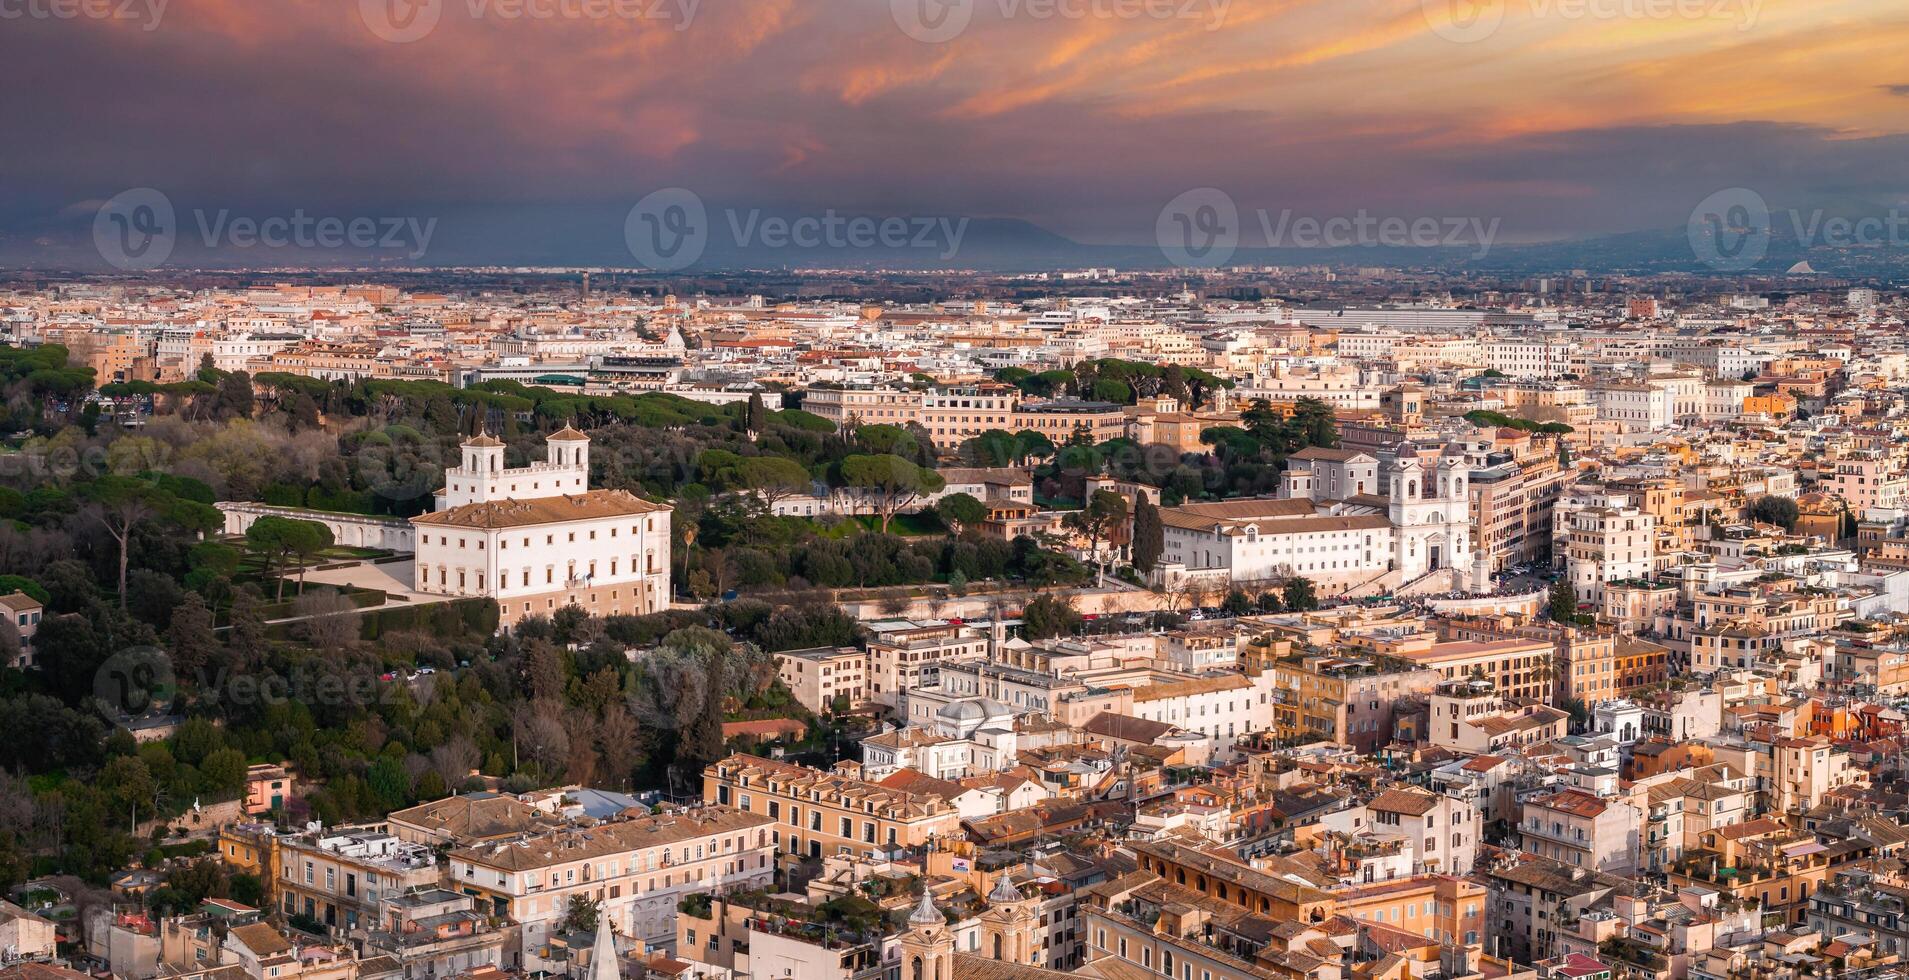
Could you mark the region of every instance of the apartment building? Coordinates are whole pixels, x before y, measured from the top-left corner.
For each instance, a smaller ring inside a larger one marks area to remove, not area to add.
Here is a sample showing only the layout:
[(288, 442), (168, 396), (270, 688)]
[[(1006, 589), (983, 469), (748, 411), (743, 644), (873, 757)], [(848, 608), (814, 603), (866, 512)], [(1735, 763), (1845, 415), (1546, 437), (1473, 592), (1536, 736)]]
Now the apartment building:
[[(1238, 673), (1224, 671), (1185, 679), (1158, 677), (1132, 689), (1131, 713), (1133, 717), (1159, 722), (1208, 736), (1221, 755), (1230, 755), (1232, 745), (1240, 737), (1270, 727), (1270, 712), (1261, 699), (1262, 683)], [(1270, 687), (1270, 677), (1262, 682)]]
[(1863, 513), (1872, 508), (1897, 508), (1909, 503), (1909, 472), (1900, 453), (1880, 450), (1866, 450), (1837, 459), (1829, 472), (1818, 477), (1818, 489), (1838, 495), (1853, 513)]
[(440, 880), (436, 856), (428, 847), (400, 840), (382, 827), (344, 828), (275, 838), (279, 873), (272, 888), (274, 904), (287, 916), (300, 916), (322, 926), (355, 929), (377, 920), (382, 901), (390, 896), (435, 887)]
[(1554, 690), (1547, 703), (1562, 703), (1564, 699), (1576, 699), (1586, 704), (1619, 696), (1621, 685), (1616, 655), (1618, 639), (1615, 629), (1600, 626), (1576, 627), (1506, 615), (1497, 617), (1457, 617), (1438, 620), (1436, 625), (1441, 635), (1454, 640), (1481, 642), (1520, 639), (1549, 641), (1552, 645)]
[(1477, 809), (1467, 801), (1413, 787), (1398, 787), (1384, 790), (1365, 803), (1329, 814), (1321, 820), (1321, 826), (1347, 834), (1362, 834), (1402, 840), (1411, 858), (1411, 874), (1434, 872), (1464, 876), (1472, 871), (1482, 828)]
[(1485, 754), (1502, 749), (1539, 744), (1564, 735), (1569, 717), (1567, 712), (1534, 701), (1512, 705), (1491, 690), (1489, 684), (1481, 681), (1445, 681), (1428, 698), (1419, 735), (1434, 746), (1462, 753)]
[[(1193, 847), (1169, 840), (1129, 842), (1141, 871), (1149, 872), (1179, 888), (1187, 889), (1197, 894), (1227, 902), (1243, 910), (1279, 920), (1306, 923), (1322, 921), (1336, 910), (1336, 901), (1329, 892), (1280, 875), (1269, 874), (1244, 863), (1221, 856), (1208, 849)], [(1105, 944), (1095, 941), (1091, 946), (1105, 950)]]
[(1453, 640), (1433, 643), (1421, 649), (1402, 650), (1398, 655), (1421, 668), (1437, 672), (1442, 681), (1464, 681), (1477, 677), (1489, 682), (1496, 694), (1503, 697), (1549, 703), (1553, 695), (1555, 675), (1554, 644), (1546, 639), (1505, 638), (1490, 640)]
[(959, 833), (959, 812), (941, 798), (900, 791), (853, 777), (740, 754), (718, 761), (705, 770), (704, 798), (766, 820), (771, 844), (782, 853), (818, 858), (829, 854), (848, 853), (870, 856), (918, 847), (936, 836)]
[(364, 945), (365, 954), (389, 956), (401, 966), (404, 980), (430, 980), (453, 977), (486, 967), (501, 968), (509, 932), (496, 928), (490, 915), (478, 911), (476, 897), (438, 888), (386, 897), (377, 920), (371, 924)]
[(1555, 455), (1523, 464), (1506, 461), (1472, 471), (1468, 487), (1475, 548), (1486, 555), (1494, 572), (1515, 565), (1547, 561), (1551, 558), (1553, 513), (1564, 487), (1577, 477), (1576, 471), (1558, 466)]
[(1376, 922), (1447, 944), (1471, 946), (1479, 944), (1485, 932), (1488, 889), (1483, 884), (1455, 874), (1428, 873), (1398, 879), (1357, 884), (1333, 890), (1340, 914), (1360, 920)]
[(601, 921), (657, 950), (674, 944), (676, 903), (688, 893), (763, 887), (773, 880), (776, 850), (769, 818), (730, 806), (718, 805), (521, 836), (510, 840), (455, 848), (447, 854), (449, 887), (478, 899), (477, 911), (506, 918), (520, 929), (521, 944), (510, 952), (509, 966), (520, 966), (550, 937), (567, 913), (573, 898), (597, 902)]
[(1270, 667), (1274, 675), (1271, 725), (1274, 736), (1282, 739), (1321, 737), (1349, 746), (1361, 753), (1373, 753), (1391, 741), (1397, 701), (1409, 695), (1429, 693), (1444, 677), (1439, 671), (1392, 657), (1321, 654), (1303, 654), (1271, 660)]
[(919, 688), (938, 686), (941, 664), (977, 660), (987, 656), (988, 638), (973, 628), (951, 623), (912, 623), (878, 622), (869, 625), (873, 634), (867, 645), (867, 700), (889, 708), (899, 708), (905, 692)]
[(780, 652), (774, 655), (777, 661), (779, 678), (799, 703), (816, 713), (833, 713), (858, 707), (869, 700), (867, 654), (857, 647), (824, 647)]
[(1642, 846), (1643, 814), (1628, 801), (1601, 798), (1578, 788), (1566, 788), (1524, 799), (1518, 829), (1522, 850), (1573, 867), (1583, 867), (1616, 874), (1634, 873)]
[(1488, 367), (1510, 378), (1553, 380), (1561, 378), (1570, 371), (1570, 357), (1576, 348), (1574, 344), (1536, 341), (1490, 340), (1482, 346)]
[(1529, 854), (1521, 860), (1509, 859), (1482, 871), (1490, 889), (1487, 939), (1491, 947), (1520, 962), (1533, 962), (1557, 955), (1567, 921), (1575, 918), (1623, 884), (1624, 879), (1583, 866), (1572, 866)]
[(1564, 544), (1565, 574), (1581, 602), (1601, 603), (1605, 583), (1627, 579), (1648, 579), (1655, 566), (1655, 517), (1635, 508), (1589, 507), (1571, 512), (1565, 519)]
[(1619, 382), (1613, 382), (1596, 387), (1592, 393), (1598, 419), (1616, 421), (1633, 430), (1653, 431), (1670, 427), (1676, 419), (1674, 395), (1670, 389), (1662, 385)]

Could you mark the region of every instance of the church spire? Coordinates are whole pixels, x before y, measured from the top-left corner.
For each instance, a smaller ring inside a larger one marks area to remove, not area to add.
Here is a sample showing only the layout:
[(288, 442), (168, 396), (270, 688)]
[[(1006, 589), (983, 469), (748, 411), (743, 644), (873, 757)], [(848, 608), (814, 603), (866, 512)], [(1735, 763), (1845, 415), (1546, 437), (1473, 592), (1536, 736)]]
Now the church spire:
[(589, 969), (587, 980), (622, 980), (612, 927), (606, 915), (599, 913), (596, 934), (591, 953)]
[(987, 899), (990, 905), (1018, 902), (1022, 900), (1023, 896), (1014, 882), (1011, 871), (1004, 871), (998, 878)]
[(933, 902), (928, 888), (924, 884), (921, 899), (916, 908), (910, 915), (908, 920), (911, 925), (920, 926), (945, 925), (945, 919), (941, 912), (937, 909)]

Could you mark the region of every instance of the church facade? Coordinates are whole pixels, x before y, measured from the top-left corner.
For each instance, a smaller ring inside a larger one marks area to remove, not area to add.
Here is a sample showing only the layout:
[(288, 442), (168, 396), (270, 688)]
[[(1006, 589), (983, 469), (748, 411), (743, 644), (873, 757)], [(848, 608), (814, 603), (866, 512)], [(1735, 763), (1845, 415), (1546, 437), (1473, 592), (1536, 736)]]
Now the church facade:
[(1410, 451), (1385, 459), (1356, 450), (1307, 449), (1289, 458), (1279, 497), (1199, 503), (1163, 509), (1164, 561), (1182, 566), (1184, 575), (1238, 583), (1274, 582), (1293, 576), (1303, 576), (1333, 591), (1367, 585), (1378, 587), (1405, 585), (1442, 569), (1466, 575), (1473, 566), (1467, 465), (1462, 456), (1444, 452), (1429, 460)]

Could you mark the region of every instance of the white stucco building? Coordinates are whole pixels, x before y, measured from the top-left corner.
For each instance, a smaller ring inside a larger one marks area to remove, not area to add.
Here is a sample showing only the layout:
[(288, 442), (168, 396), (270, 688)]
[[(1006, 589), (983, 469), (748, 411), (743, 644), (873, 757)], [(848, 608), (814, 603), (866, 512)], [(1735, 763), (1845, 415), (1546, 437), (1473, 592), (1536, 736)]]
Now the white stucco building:
[(487, 596), (498, 600), (503, 627), (531, 615), (550, 615), (563, 605), (576, 605), (596, 614), (646, 614), (666, 609), (669, 601), (671, 508), (620, 490), (588, 489), (589, 438), (568, 426), (547, 438), (547, 460), (513, 468), (504, 466), (504, 443), (483, 433), (462, 443), (462, 464), (447, 472), (437, 511), (411, 519), (417, 532), (414, 588), (419, 592), (460, 596)]
[(1300, 575), (1335, 590), (1375, 583), (1404, 584), (1437, 570), (1469, 571), (1471, 555), (1467, 464), (1458, 452), (1443, 453), (1428, 465), (1411, 452), (1384, 462), (1362, 452), (1313, 449), (1295, 455), (1279, 499), (1240, 500), (1163, 509), (1164, 561), (1183, 565), (1186, 575), (1222, 578), (1229, 582), (1269, 582)]

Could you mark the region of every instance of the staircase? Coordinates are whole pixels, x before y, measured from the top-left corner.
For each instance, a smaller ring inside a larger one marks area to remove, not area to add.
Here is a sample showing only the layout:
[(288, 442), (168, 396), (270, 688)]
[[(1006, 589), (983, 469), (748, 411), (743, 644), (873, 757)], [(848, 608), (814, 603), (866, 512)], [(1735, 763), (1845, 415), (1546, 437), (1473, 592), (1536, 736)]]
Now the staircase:
[(1356, 599), (1383, 595), (1394, 592), (1400, 581), (1401, 573), (1392, 568), (1379, 573), (1338, 593), (1340, 597), (1347, 599)]
[(1433, 570), (1400, 586), (1395, 590), (1395, 594), (1402, 597), (1408, 596), (1427, 595), (1458, 591), (1462, 583), (1460, 570), (1452, 568), (1442, 568)]

